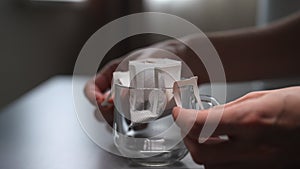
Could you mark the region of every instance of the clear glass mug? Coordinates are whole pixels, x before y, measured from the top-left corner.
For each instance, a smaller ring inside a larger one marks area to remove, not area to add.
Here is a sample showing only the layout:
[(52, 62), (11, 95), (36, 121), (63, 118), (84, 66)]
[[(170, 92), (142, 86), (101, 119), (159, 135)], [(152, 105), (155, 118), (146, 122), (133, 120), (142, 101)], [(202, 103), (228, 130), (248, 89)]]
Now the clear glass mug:
[[(122, 155), (129, 158), (134, 162), (144, 166), (163, 166), (172, 164), (179, 161), (186, 156), (188, 152), (182, 140), (180, 129), (175, 123), (172, 117), (172, 109), (175, 105), (174, 99), (172, 99), (173, 93), (173, 88), (133, 88), (115, 84), (115, 93), (114, 100), (115, 104), (114, 117), (114, 143)], [(180, 87), (180, 96), (183, 108), (192, 109), (199, 109), (199, 106), (194, 95), (193, 86), (186, 86)], [(218, 105), (218, 101), (210, 96), (200, 95), (202, 103), (205, 109)]]

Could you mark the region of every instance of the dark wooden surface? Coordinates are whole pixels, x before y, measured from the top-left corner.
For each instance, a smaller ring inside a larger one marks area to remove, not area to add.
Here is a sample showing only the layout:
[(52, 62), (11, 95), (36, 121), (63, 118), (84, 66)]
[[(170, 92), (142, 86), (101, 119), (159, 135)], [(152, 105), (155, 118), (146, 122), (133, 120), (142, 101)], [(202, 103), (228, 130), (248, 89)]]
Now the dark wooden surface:
[[(71, 169), (87, 169), (146, 168), (142, 167), (133, 166), (125, 159), (108, 153), (100, 148), (90, 140), (81, 128), (76, 116), (73, 104), (72, 92), (71, 77), (67, 76), (58, 76), (50, 79), (17, 100), (5, 108), (0, 113), (0, 169)], [(293, 79), (289, 80), (261, 81), (230, 84), (228, 87), (228, 100), (231, 100), (253, 90), (259, 90), (267, 88), (275, 88), (283, 86), (288, 86), (292, 84), (300, 84), (298, 80)], [(203, 168), (203, 166), (195, 165), (188, 155), (182, 162), (174, 166), (166, 168)], [(202, 86), (201, 90), (203, 94), (207, 90), (208, 86)], [(82, 78), (82, 86), (86, 79)]]
[[(73, 102), (71, 77), (67, 76), (59, 76), (50, 79), (14, 102), (0, 112), (0, 169), (111, 169), (146, 168), (132, 165), (128, 160), (109, 153), (103, 150), (90, 140), (81, 128), (76, 116)], [(188, 155), (183, 162), (167, 168), (204, 168), (193, 163)], [(85, 78), (83, 78), (82, 85), (85, 83)]]

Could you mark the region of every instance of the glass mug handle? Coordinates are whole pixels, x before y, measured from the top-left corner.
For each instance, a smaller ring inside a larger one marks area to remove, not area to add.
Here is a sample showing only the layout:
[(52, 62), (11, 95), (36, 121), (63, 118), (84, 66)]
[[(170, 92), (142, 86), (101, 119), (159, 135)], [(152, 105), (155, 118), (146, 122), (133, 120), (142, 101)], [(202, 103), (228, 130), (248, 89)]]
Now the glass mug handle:
[[(209, 107), (209, 108), (219, 105), (219, 104), (216, 99), (210, 96), (206, 95), (200, 95), (199, 91), (199, 87), (197, 82), (198, 78), (199, 77), (195, 76), (194, 77), (187, 79), (174, 82), (173, 87), (174, 100), (175, 100), (177, 106), (179, 107), (186, 108), (191, 108), (189, 107), (185, 107), (183, 106), (182, 97), (182, 93), (181, 89), (186, 90), (184, 91), (194, 96), (195, 101), (198, 103), (199, 109), (205, 109), (205, 108), (202, 103), (208, 103)], [(186, 91), (187, 88), (188, 90), (190, 86), (192, 90), (193, 91)]]
[[(209, 108), (213, 108), (212, 107), (220, 105), (217, 100), (213, 97), (208, 95), (200, 95), (200, 100), (201, 98), (202, 103), (205, 103), (209, 105), (208, 109)], [(206, 107), (205, 109), (207, 109)]]
[[(208, 95), (200, 95), (201, 101), (204, 103), (206, 103), (210, 106), (208, 107), (207, 106), (207, 110), (209, 108), (213, 108), (212, 107), (220, 105), (217, 100), (213, 97)], [(226, 135), (222, 135), (215, 137), (218, 138), (224, 141), (228, 141), (229, 139), (230, 138)], [(201, 139), (200, 137), (199, 139)]]

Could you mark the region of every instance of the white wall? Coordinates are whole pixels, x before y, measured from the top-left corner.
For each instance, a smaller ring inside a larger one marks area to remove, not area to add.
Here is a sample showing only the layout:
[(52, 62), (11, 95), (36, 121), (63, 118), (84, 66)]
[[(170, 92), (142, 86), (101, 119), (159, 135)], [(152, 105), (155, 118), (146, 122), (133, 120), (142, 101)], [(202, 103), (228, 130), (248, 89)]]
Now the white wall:
[(191, 22), (197, 26), (203, 31), (213, 31), (233, 29), (243, 27), (253, 26), (256, 25), (256, 18), (257, 0), (144, 0), (145, 8), (146, 11), (150, 11), (163, 12), (173, 14), (181, 17)]
[(273, 21), (285, 16), (289, 15), (289, 14), (300, 10), (300, 1), (298, 0), (260, 0), (258, 1), (257, 20), (257, 25), (262, 26)]
[(181, 17), (186, 19), (194, 24), (200, 28), (204, 32), (224, 30), (246, 27), (253, 26), (262, 26), (268, 23), (288, 15), (292, 13), (300, 10), (300, 0), (144, 0), (145, 8), (146, 11), (152, 11), (163, 12), (173, 14)]

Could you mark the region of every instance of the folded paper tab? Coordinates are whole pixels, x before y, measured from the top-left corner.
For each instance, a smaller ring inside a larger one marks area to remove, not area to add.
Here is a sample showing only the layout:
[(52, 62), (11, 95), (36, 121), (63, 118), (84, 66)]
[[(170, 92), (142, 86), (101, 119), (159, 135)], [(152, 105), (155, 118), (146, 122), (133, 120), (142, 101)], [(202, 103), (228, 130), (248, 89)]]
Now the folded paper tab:
[(116, 92), (117, 98), (115, 95), (115, 106), (117, 110), (133, 123), (146, 123), (166, 116), (172, 114), (172, 108), (177, 105), (177, 106), (182, 107), (181, 103), (180, 90), (181, 87), (188, 85), (193, 87), (193, 93), (201, 109), (203, 108), (200, 98), (197, 82), (197, 77), (193, 77), (185, 80), (181, 80), (181, 61), (161, 58), (151, 58), (147, 59), (129, 61), (129, 71), (125, 72), (114, 72), (113, 77), (113, 86), (112, 93)]
[(204, 108), (201, 101), (200, 96), (199, 90), (197, 82), (198, 77), (196, 76), (193, 77), (188, 79), (187, 79), (174, 82), (173, 89), (174, 98), (177, 106), (182, 108), (181, 93), (180, 89), (185, 86), (192, 86), (193, 88), (193, 93), (199, 106), (202, 111)]

